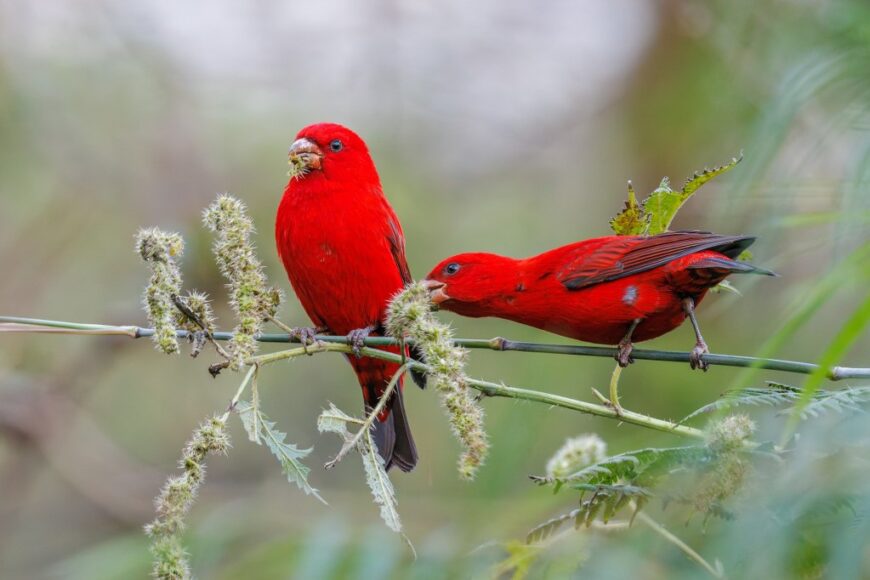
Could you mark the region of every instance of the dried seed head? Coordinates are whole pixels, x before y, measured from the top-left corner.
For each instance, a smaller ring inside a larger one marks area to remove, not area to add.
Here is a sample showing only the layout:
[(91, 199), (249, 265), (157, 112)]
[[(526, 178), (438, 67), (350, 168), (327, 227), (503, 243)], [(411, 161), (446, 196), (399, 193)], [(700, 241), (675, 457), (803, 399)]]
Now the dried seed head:
[(204, 225), (217, 235), (212, 248), (218, 265), (228, 284), (230, 291), (230, 303), (236, 316), (237, 324), (234, 337), (230, 344), (232, 355), (230, 366), (236, 371), (245, 361), (256, 352), (257, 346), (255, 335), (261, 331), (263, 321), (275, 315), (282, 299), (279, 290), (267, 286), (267, 280), (250, 237), (254, 230), (253, 222), (247, 214), (244, 204), (232, 196), (223, 194), (205, 210), (203, 216)]
[(184, 519), (192, 504), (205, 477), (205, 459), (210, 453), (225, 454), (231, 444), (225, 429), (225, 419), (214, 417), (199, 426), (185, 446), (179, 465), (182, 470), (182, 475), (169, 477), (155, 501), (157, 517), (153, 522), (145, 526), (145, 532), (152, 539), (151, 552), (154, 558), (152, 574), (155, 578), (168, 579), (190, 578), (190, 573), (186, 556), (181, 543), (180, 535), (184, 528)]
[(560, 449), (551, 457), (546, 466), (547, 477), (557, 479), (567, 477), (588, 466), (602, 461), (606, 456), (607, 445), (597, 434), (585, 434), (577, 437), (567, 439)]
[(176, 335), (176, 309), (172, 299), (181, 292), (181, 274), (175, 259), (183, 253), (184, 245), (183, 238), (177, 233), (165, 232), (156, 228), (140, 230), (136, 236), (136, 251), (149, 266), (151, 274), (143, 299), (144, 307), (149, 321), (155, 330), (153, 339), (157, 348), (169, 355), (179, 351)]
[(447, 414), (453, 432), (465, 448), (458, 462), (459, 474), (466, 479), (472, 479), (487, 456), (489, 444), (483, 423), (484, 413), (467, 384), (464, 368), (467, 353), (464, 349), (453, 344), (453, 334), (449, 327), (440, 322), (432, 315), (428, 291), (419, 283), (412, 283), (394, 297), (389, 306), (386, 323), (388, 333), (397, 338), (407, 337), (413, 339), (422, 353), (429, 368), (428, 381), (439, 395)]

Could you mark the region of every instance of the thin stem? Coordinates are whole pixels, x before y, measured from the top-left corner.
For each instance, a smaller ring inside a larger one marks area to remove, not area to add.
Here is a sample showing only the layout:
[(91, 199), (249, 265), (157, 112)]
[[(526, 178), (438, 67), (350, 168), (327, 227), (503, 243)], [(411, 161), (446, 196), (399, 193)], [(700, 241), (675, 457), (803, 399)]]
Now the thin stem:
[(715, 578), (721, 579), (725, 577), (722, 571), (713, 566), (708, 562), (697, 552), (682, 540), (642, 511), (637, 514), (637, 519), (685, 553), (688, 557), (696, 562)]
[(361, 427), (353, 437), (344, 444), (338, 454), (330, 461), (323, 466), (327, 469), (330, 469), (339, 463), (343, 458), (351, 449), (355, 448), (362, 438), (370, 429), (374, 421), (386, 406), (399, 380), (405, 373), (410, 366), (406, 363), (397, 370), (394, 374), (380, 398), (377, 404), (366, 419)]
[[(131, 326), (118, 326), (77, 323), (16, 317), (0, 316), (0, 332), (54, 332), (68, 334), (120, 335), (134, 338), (151, 337), (154, 333), (154, 329)], [(492, 339), (455, 339), (454, 343), (465, 348), (581, 356), (603, 357), (612, 358), (617, 350), (611, 347), (519, 342), (497, 337)], [(733, 355), (706, 353), (700, 358), (711, 365), (762, 369), (800, 374), (812, 374), (818, 370), (818, 365), (806, 362)], [(636, 349), (631, 352), (634, 359), (686, 363), (690, 362), (690, 353), (686, 352)], [(827, 379), (834, 381), (849, 379), (870, 379), (870, 368), (834, 366), (825, 375)], [(300, 343), (299, 339), (286, 334), (272, 334), (264, 333), (256, 337), (258, 341), (266, 343)], [(399, 340), (383, 337), (367, 337), (363, 342), (366, 347), (398, 346)], [(346, 336), (316, 335), (316, 340), (322, 343), (346, 343)], [(232, 332), (214, 332), (214, 340), (228, 340), (232, 338)], [(188, 336), (188, 331), (178, 330), (177, 336), (184, 339)], [(413, 341), (405, 340), (407, 345), (413, 345)]]
[[(609, 406), (595, 404), (548, 393), (469, 378), (467, 382), (468, 386), (490, 397), (500, 397), (531, 401), (564, 408), (601, 417), (609, 418), (659, 431), (701, 439), (706, 438), (703, 431), (623, 409), (619, 412)], [(267, 364), (304, 355), (306, 350), (301, 347), (258, 356), (251, 359), (248, 364)], [(354, 351), (349, 345), (323, 342), (308, 347), (307, 354), (315, 354), (323, 352), (337, 352), (349, 354)], [(402, 355), (368, 347), (363, 347), (360, 351), (361, 355), (402, 364)], [(409, 360), (404, 363), (410, 368), (425, 372), (429, 369), (425, 364), (414, 360)]]
[(226, 421), (230, 413), (234, 410), (247, 386), (258, 373), (259, 371), (259, 364), (251, 364), (250, 368), (246, 374), (235, 394), (228, 406), (227, 410), (221, 418), (222, 421)]

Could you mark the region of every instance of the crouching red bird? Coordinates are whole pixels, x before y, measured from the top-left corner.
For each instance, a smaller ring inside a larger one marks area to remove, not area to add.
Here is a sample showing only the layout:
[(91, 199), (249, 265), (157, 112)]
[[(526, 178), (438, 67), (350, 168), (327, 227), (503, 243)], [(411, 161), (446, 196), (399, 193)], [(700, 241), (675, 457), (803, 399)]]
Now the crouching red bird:
[[(383, 193), (379, 177), (366, 145), (358, 135), (343, 126), (323, 123), (301, 129), (289, 151), (291, 174), (277, 213), (275, 234), (278, 251), (296, 295), (316, 328), (297, 329), (304, 342), (318, 332), (347, 336), (357, 350), (366, 336), (383, 334), (383, 323), (389, 299), (412, 280), (405, 256), (405, 241), (398, 218)], [(385, 410), (374, 424), (374, 439), (388, 469), (394, 465), (407, 472), (414, 468), (418, 457), (403, 403), (402, 386), (400, 382)], [(358, 379), (368, 411), (376, 405), (399, 365), (376, 359), (348, 356)]]
[(736, 259), (740, 253), (754, 242), (755, 237), (722, 235), (693, 231), (675, 231), (652, 236), (609, 236), (577, 242), (525, 259), (516, 259), (488, 253), (467, 253), (445, 259), (430, 272), (425, 281), (433, 302), (445, 309), (469, 317), (497, 317), (528, 325), (582, 341), (618, 346), (616, 358), (621, 367), (631, 363), (632, 343), (656, 338), (678, 327), (689, 317), (694, 329), (697, 342), (690, 355), (691, 367), (706, 370), (707, 366), (701, 355), (709, 352), (695, 317), (695, 309), (709, 290), (733, 273), (776, 274)]

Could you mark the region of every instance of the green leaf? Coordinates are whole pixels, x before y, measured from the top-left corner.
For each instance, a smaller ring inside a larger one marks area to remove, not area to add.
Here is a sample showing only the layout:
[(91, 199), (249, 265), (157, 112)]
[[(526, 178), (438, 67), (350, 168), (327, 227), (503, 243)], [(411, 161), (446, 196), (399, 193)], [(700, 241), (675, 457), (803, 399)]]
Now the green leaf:
[(675, 466), (683, 464), (698, 464), (711, 460), (711, 452), (705, 446), (685, 446), (669, 448), (647, 448), (616, 455), (582, 469), (571, 475), (561, 478), (553, 478), (532, 476), (533, 480), (540, 484), (564, 484), (582, 490), (588, 489), (586, 485), (615, 485), (623, 481), (635, 483), (642, 479), (646, 481), (656, 477), (661, 473)]
[(732, 293), (738, 296), (742, 296), (741, 292), (727, 280), (724, 280), (717, 285), (711, 288), (710, 287), (710, 291), (715, 293), (726, 292)]
[(312, 449), (299, 449), (295, 445), (285, 442), (286, 434), (276, 429), (274, 422), (267, 420), (266, 416), (257, 408), (245, 401), (239, 401), (235, 408), (250, 439), (260, 445), (262, 440), (279, 462), (285, 475), (290, 483), (294, 483), (308, 495), (312, 495), (325, 504), (327, 503), (319, 494), (317, 489), (313, 488), (308, 481), (310, 469), (300, 461), (311, 453)]
[(330, 403), (330, 408), (324, 411), (318, 416), (317, 423), (318, 431), (322, 433), (326, 432), (330, 432), (338, 434), (346, 439), (349, 434), (347, 427), (347, 423), (352, 422), (358, 422), (356, 419), (348, 415), (336, 407), (334, 404)]
[(387, 526), (392, 530), (398, 533), (402, 533), (402, 526), (397, 509), (397, 502), (393, 485), (387, 474), (383, 459), (380, 455), (369, 430), (358, 445), (360, 453), (362, 457), (366, 475), (366, 481), (371, 491), (374, 501), (380, 508), (380, 516)]
[(634, 191), (630, 183), (628, 199), (622, 212), (610, 220), (611, 230), (618, 235), (656, 235), (667, 231), (680, 208), (701, 186), (715, 177), (730, 170), (742, 160), (742, 154), (729, 163), (719, 167), (694, 173), (678, 192), (673, 190), (667, 177), (663, 178), (658, 188), (651, 193), (640, 206), (637, 202)]
[[(356, 447), (362, 459), (366, 476), (366, 482), (371, 491), (375, 504), (379, 506), (381, 518), (390, 529), (398, 533), (402, 534), (402, 526), (397, 509), (397, 502), (393, 485), (386, 472), (384, 461), (380, 455), (369, 430), (360, 440)], [(331, 432), (340, 435), (345, 442), (350, 442), (353, 436), (348, 429), (348, 423), (361, 424), (361, 421), (349, 415), (330, 403), (330, 408), (322, 412), (316, 421), (319, 432)]]
[[(815, 418), (826, 412), (847, 413), (863, 413), (867, 412), (863, 407), (870, 402), (870, 385), (860, 387), (850, 387), (846, 389), (818, 391), (812, 401), (808, 403), (799, 411), (801, 419)], [(790, 414), (797, 411), (794, 407), (783, 412)]]
[(729, 390), (722, 394), (719, 399), (701, 407), (683, 418), (679, 423), (681, 424), (700, 415), (723, 409), (728, 409), (740, 406), (753, 406), (764, 405), (775, 406), (797, 401), (800, 397), (800, 389), (792, 386), (770, 382), (766, 388), (752, 388)]
[(236, 406), (236, 411), (248, 436), (249, 440), (259, 445), (261, 444), (260, 433), (261, 428), (259, 411), (254, 408), (253, 404), (246, 401), (239, 401)]
[(622, 212), (610, 220), (610, 228), (618, 235), (641, 235), (647, 232), (649, 225), (649, 216), (645, 214), (642, 207), (638, 204), (634, 189), (630, 180), (628, 183), (628, 199)]

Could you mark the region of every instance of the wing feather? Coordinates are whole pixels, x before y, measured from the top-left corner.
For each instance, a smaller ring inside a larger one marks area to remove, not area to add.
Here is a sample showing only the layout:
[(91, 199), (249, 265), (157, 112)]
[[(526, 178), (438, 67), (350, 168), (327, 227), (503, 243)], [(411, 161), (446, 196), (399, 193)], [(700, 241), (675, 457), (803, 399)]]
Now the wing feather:
[(717, 251), (731, 258), (735, 258), (745, 249), (754, 242), (755, 238), (750, 236), (733, 236), (694, 231), (675, 231), (652, 236), (615, 237), (588, 254), (578, 255), (560, 271), (557, 278), (568, 289), (577, 290), (601, 283), (615, 280), (653, 269), (684, 256), (706, 250)]

